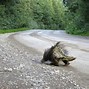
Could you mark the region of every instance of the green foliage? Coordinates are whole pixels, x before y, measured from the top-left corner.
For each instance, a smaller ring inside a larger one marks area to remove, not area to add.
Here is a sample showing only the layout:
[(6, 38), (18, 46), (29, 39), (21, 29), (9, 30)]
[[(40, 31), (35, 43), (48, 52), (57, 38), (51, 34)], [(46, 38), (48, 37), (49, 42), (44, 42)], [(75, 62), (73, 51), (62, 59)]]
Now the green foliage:
[(29, 28), (20, 28), (16, 29), (3, 29), (5, 30), (1, 29), (0, 30), (0, 34), (8, 33), (20, 31), (29, 30)]
[(6, 2), (5, 0), (1, 6), (0, 4), (0, 29), (5, 29), (18, 28), (25, 27), (29, 27), (29, 22), (32, 18), (31, 15), (32, 17), (31, 11), (29, 7), (30, 7), (29, 2), (29, 0), (24, 0), (26, 1), (22, 0), (17, 0), (19, 1), (15, 0), (6, 0)]
[(68, 2), (69, 3), (65, 6), (68, 8), (66, 12), (64, 13), (66, 14), (65, 21), (68, 23), (65, 23), (65, 28), (68, 33), (76, 34), (89, 33), (89, 15), (88, 17), (89, 11), (89, 1), (87, 0), (76, 0), (74, 1), (70, 1), (70, 3)]
[[(77, 34), (84, 33), (88, 33), (89, 31), (89, 0), (1, 0), (0, 3), (0, 29), (9, 29), (28, 27), (31, 29), (39, 28), (37, 29), (65, 29), (68, 33)], [(64, 5), (63, 3), (64, 1)]]
[(62, 12), (62, 8), (63, 10), (62, 6), (63, 8), (62, 0), (58, 1), (59, 0), (1, 0), (0, 5), (0, 29), (4, 29), (19, 28), (24, 27), (35, 28), (50, 29), (57, 29), (62, 28), (62, 20), (61, 22), (62, 14), (61, 16)]

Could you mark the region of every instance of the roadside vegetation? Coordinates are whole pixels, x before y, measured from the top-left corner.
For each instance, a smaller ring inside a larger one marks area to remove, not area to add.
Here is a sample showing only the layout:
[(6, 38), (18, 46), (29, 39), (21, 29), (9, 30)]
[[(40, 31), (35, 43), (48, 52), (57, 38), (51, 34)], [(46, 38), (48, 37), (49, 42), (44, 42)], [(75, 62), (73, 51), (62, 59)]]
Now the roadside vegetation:
[[(11, 32), (22, 30), (19, 28), (39, 29), (50, 29), (54, 30), (62, 29), (66, 30), (67, 33), (79, 35), (89, 35), (89, 4), (89, 0), (1, 0), (0, 3), (0, 28), (0, 33)], [(9, 29), (11, 30), (6, 30)], [(23, 29), (25, 30), (27, 29)]]
[(19, 28), (15, 29), (6, 29), (2, 30), (4, 29), (0, 30), (0, 34), (8, 33), (21, 31), (29, 30), (29, 28)]

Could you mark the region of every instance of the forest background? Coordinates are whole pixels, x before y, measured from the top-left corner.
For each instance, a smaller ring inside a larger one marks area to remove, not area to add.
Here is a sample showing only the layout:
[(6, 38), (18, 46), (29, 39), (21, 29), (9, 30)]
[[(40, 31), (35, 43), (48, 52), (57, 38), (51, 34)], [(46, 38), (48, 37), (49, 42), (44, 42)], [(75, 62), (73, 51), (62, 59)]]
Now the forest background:
[(8, 31), (12, 31), (10, 30), (11, 28), (14, 32), (14, 29), (20, 30), (24, 30), (28, 28), (31, 29), (45, 29), (60, 30), (58, 29), (66, 30), (67, 33), (83, 35), (89, 35), (89, 0), (0, 0), (0, 31), (4, 31), (4, 32), (8, 30)]

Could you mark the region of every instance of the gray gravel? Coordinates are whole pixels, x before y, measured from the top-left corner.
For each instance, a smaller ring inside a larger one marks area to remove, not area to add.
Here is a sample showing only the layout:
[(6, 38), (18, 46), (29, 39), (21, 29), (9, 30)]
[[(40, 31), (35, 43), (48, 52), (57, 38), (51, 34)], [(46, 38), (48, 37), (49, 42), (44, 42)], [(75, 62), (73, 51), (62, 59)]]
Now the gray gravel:
[(42, 54), (38, 52), (31, 48), (28, 48), (15, 41), (13, 38), (7, 37), (12, 34), (6, 34), (2, 35), (1, 33), (0, 38), (0, 89), (89, 89), (88, 85), (84, 82), (83, 82), (82, 78), (78, 74), (73, 72), (72, 70), (68, 70), (63, 66), (58, 67), (54, 66), (47, 65), (39, 63), (42, 58)]

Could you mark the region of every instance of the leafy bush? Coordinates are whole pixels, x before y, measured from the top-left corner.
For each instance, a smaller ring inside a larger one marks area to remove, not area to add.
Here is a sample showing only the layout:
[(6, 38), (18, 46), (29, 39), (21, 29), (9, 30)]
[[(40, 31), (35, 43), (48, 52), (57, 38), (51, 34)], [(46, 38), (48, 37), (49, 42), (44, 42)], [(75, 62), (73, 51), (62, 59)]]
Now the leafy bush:
[(68, 33), (77, 34), (89, 32), (89, 15), (88, 17), (89, 11), (89, 1), (85, 0), (87, 1), (81, 0), (77, 1), (77, 0), (73, 1), (68, 1), (68, 4), (65, 6), (68, 8), (66, 12), (65, 10), (65, 20), (64, 27)]
[(61, 22), (62, 18), (61, 20), (62, 16), (61, 14), (62, 12), (63, 14), (62, 9), (63, 4), (62, 3), (61, 4), (62, 0), (58, 1), (59, 0), (54, 1), (56, 0), (24, 0), (26, 1), (22, 0), (4, 0), (4, 1), (2, 0), (0, 3), (0, 29), (4, 29), (19, 28), (26, 27), (35, 28), (50, 29), (57, 29), (62, 28), (62, 20)]
[[(89, 1), (87, 0), (1, 0), (0, 3), (0, 29), (11, 29), (18, 28), (29, 27), (31, 29), (39, 28), (44, 29), (64, 29), (69, 33), (76, 34), (85, 32), (89, 32)], [(64, 1), (64, 5), (63, 3)]]

